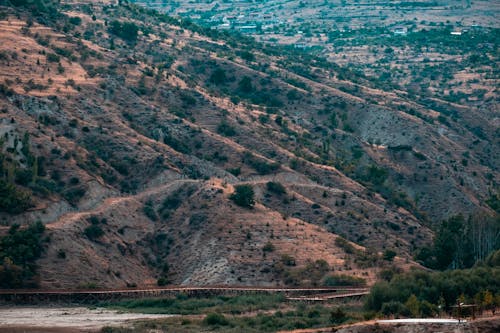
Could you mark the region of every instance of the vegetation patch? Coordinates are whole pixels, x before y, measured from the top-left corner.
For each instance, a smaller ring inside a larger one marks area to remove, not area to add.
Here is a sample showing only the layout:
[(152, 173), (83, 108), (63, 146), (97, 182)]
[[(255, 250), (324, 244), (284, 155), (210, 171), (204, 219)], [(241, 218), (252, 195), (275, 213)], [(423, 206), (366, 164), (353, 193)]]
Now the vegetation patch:
[(42, 237), (46, 227), (40, 222), (31, 225), (26, 228), (22, 228), (17, 224), (10, 227), (8, 234), (0, 238), (0, 258), (1, 262), (0, 271), (0, 288), (12, 288), (33, 287), (37, 287), (36, 270), (36, 266), (35, 262), (39, 258), (43, 251), (43, 241)]
[(254, 191), (251, 185), (238, 185), (236, 186), (235, 187), (235, 191), (232, 195), (231, 193), (230, 199), (236, 203), (238, 205), (242, 207), (248, 208), (252, 208), (255, 204), (254, 195)]
[(437, 315), (440, 311), (451, 311), (451, 307), (460, 302), (469, 304), (474, 303), (485, 307), (492, 306), (494, 301), (500, 305), (500, 266), (491, 266), (485, 265), (474, 268), (462, 270), (453, 270), (442, 272), (433, 272), (415, 271), (393, 275), (389, 280), (376, 283), (371, 289), (365, 303), (366, 310), (380, 312), (386, 315), (411, 316), (417, 317)]

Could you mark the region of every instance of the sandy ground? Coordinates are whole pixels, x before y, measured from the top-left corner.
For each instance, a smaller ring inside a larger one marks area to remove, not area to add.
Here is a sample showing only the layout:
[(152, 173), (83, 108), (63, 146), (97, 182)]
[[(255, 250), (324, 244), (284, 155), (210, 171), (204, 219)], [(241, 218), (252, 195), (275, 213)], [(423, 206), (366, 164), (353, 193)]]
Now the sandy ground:
[(83, 307), (58, 307), (50, 308), (28, 307), (4, 307), (0, 309), (0, 332), (83, 332), (94, 332), (105, 326), (125, 326), (132, 321), (146, 319), (154, 319), (170, 317), (173, 315), (161, 315), (130, 313), (126, 313), (99, 308), (94, 309), (90, 309)]
[(379, 320), (376, 322), (381, 323), (413, 323), (417, 324), (422, 323), (446, 323), (455, 324), (461, 322), (466, 322), (466, 320), (462, 320), (460, 321), (456, 319), (431, 318), (412, 318), (408, 319), (401, 319), (383, 320)]

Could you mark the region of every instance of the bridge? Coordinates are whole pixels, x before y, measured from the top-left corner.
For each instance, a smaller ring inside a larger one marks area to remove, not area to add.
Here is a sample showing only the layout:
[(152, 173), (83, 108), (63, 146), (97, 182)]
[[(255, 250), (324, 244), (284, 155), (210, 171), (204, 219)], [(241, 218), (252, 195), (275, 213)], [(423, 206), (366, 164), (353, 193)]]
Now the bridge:
[(0, 290), (0, 303), (15, 304), (65, 303), (90, 304), (100, 302), (110, 302), (130, 299), (153, 298), (162, 298), (175, 297), (180, 294), (192, 297), (233, 296), (255, 294), (283, 294), (288, 300), (297, 301), (315, 301), (322, 300), (324, 301), (337, 298), (348, 298), (361, 297), (369, 293), (367, 288), (351, 288), (347, 287), (331, 288), (294, 288), (260, 287), (220, 286), (208, 286), (204, 287), (194, 286), (172, 286), (174, 287), (156, 288), (115, 289), (65, 290)]

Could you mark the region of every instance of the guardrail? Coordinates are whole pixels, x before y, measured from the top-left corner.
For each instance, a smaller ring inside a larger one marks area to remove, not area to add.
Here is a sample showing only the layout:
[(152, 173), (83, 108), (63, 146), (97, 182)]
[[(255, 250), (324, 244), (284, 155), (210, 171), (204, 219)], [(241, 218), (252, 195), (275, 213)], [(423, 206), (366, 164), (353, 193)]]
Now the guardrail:
[(193, 287), (184, 286), (180, 287), (153, 288), (135, 289), (77, 290), (0, 290), (0, 302), (4, 303), (25, 304), (50, 303), (94, 303), (104, 301), (116, 301), (130, 299), (150, 298), (173, 297), (182, 294), (189, 297), (234, 296), (248, 294), (283, 294), (289, 298), (295, 296), (322, 295), (322, 294), (339, 297), (349, 297), (348, 294), (365, 294), (369, 290), (360, 288), (286, 288), (264, 287), (232, 287), (228, 286), (202, 287)]

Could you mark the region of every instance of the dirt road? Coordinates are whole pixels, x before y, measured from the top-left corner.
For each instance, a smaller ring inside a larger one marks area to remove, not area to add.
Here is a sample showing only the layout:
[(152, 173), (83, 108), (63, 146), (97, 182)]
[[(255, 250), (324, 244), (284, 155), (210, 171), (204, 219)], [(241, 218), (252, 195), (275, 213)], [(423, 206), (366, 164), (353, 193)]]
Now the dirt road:
[(32, 333), (39, 332), (94, 332), (98, 331), (105, 326), (125, 326), (129, 323), (136, 320), (167, 318), (173, 315), (162, 315), (131, 313), (124, 313), (100, 308), (90, 309), (83, 307), (0, 307), (0, 332), (28, 332)]

